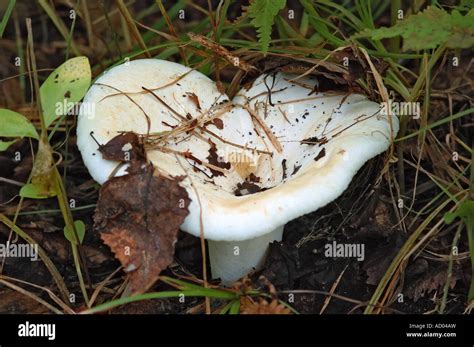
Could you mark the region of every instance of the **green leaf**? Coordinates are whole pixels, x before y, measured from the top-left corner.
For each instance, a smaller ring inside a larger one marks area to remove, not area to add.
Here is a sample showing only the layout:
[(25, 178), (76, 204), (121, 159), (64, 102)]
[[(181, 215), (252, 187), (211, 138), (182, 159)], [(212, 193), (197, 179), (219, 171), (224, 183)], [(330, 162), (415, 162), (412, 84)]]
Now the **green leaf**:
[(467, 200), (462, 203), (459, 206), (454, 212), (447, 212), (443, 217), (446, 224), (451, 224), (454, 220), (454, 219), (458, 217), (462, 219), (466, 224), (469, 229), (474, 229), (474, 200)]
[(91, 81), (91, 71), (88, 58), (83, 56), (70, 59), (57, 68), (54, 72), (50, 74), (46, 80), (42, 85), (40, 89), (40, 93), (43, 112), (46, 127), (52, 124), (54, 120), (71, 110), (75, 103), (81, 100), (89, 88)]
[(0, 140), (0, 151), (4, 151), (8, 149), (10, 145), (11, 145), (16, 142), (16, 140), (8, 141), (4, 141)]
[(286, 6), (286, 0), (253, 0), (247, 10), (251, 19), (252, 17), (251, 24), (257, 29), (259, 41), (262, 46), (262, 50), (265, 54), (268, 50), (269, 45), (271, 38), (271, 33), (275, 18), (279, 11)]
[(229, 314), (234, 315), (239, 313), (240, 311), (240, 300), (235, 300), (230, 307), (229, 312)]
[(32, 124), (26, 117), (19, 113), (6, 109), (0, 109), (0, 137), (29, 137), (37, 139), (39, 138), (38, 134), (36, 130)]
[(43, 186), (36, 184), (30, 183), (23, 185), (20, 190), (19, 194), (21, 197), (34, 199), (43, 199), (48, 198), (51, 196), (53, 196), (53, 192), (48, 191), (50, 190), (45, 190)]
[(469, 48), (474, 46), (474, 10), (469, 11), (464, 17), (459, 11), (455, 10), (449, 13), (442, 9), (431, 6), (424, 11), (397, 22), (397, 24), (389, 28), (385, 27), (374, 29), (367, 29), (356, 35), (352, 38), (360, 38), (369, 37), (375, 40), (379, 40), (399, 36), (403, 36), (403, 50), (415, 50), (432, 49), (444, 44), (449, 48)]
[[(74, 226), (76, 231), (79, 238), (80, 243), (82, 243), (85, 235), (85, 225), (83, 221), (81, 220), (77, 220), (75, 221), (74, 222)], [(66, 239), (72, 243), (76, 243), (74, 233), (75, 232), (66, 226), (64, 228), (64, 234), (66, 238)]]

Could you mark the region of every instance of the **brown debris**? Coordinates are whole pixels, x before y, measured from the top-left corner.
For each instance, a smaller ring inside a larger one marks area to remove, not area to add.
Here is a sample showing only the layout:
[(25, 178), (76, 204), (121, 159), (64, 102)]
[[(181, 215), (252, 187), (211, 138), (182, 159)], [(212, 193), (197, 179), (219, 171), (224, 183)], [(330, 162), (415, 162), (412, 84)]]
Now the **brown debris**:
[(211, 120), (205, 123), (204, 122), (204, 126), (213, 125), (220, 130), (222, 130), (224, 128), (224, 124), (221, 118), (215, 118)]
[(286, 164), (287, 160), (285, 159), (283, 159), (281, 165), (282, 163), (282, 181), (284, 181), (287, 177), (287, 168)]
[(291, 314), (291, 310), (281, 304), (276, 300), (274, 299), (270, 302), (263, 298), (259, 298), (258, 301), (251, 298), (247, 296), (242, 296), (240, 303), (241, 303), (240, 310), (241, 314)]
[(234, 191), (234, 195), (237, 196), (242, 196), (256, 193), (262, 191), (267, 190), (264, 188), (262, 188), (256, 184), (252, 183), (248, 181), (245, 181), (237, 184), (237, 188)]
[(300, 141), (301, 144), (313, 145), (317, 144), (320, 146), (326, 144), (328, 141), (326, 137), (319, 138), (316, 136), (308, 138), (307, 138)]
[(172, 262), (174, 253), (174, 246), (179, 228), (188, 214), (189, 199), (186, 190), (178, 185), (178, 181), (154, 175), (154, 169), (152, 165), (146, 165), (142, 172), (127, 175), (110, 179), (102, 186), (94, 217), (94, 229), (100, 233), (102, 238), (115, 254), (116, 258), (121, 262), (130, 280), (128, 291), (131, 294), (143, 293), (151, 287), (157, 279), (160, 272)]
[(301, 169), (302, 165), (294, 165), (294, 169), (291, 175), (293, 176), (294, 175)]
[(190, 32), (189, 31), (188, 37), (193, 41), (198, 43), (211, 51), (227, 61), (234, 66), (248, 73), (251, 70), (255, 70), (255, 67), (251, 65), (242, 59), (241, 59), (232, 53), (224, 47), (204, 36)]
[(326, 154), (325, 148), (322, 148), (320, 152), (318, 154), (314, 159), (316, 161), (317, 161), (324, 157)]
[(142, 140), (136, 133), (132, 132), (126, 132), (116, 136), (109, 141), (104, 145), (99, 145), (99, 151), (102, 155), (104, 159), (118, 161), (122, 162), (133, 161), (144, 161), (146, 157), (145, 151)]
[(134, 133), (130, 132), (116, 136), (105, 145), (101, 146), (100, 150), (105, 159), (122, 160), (125, 146), (130, 155), (127, 159), (131, 162), (128, 175), (110, 178), (101, 188), (94, 217), (94, 229), (100, 233), (103, 241), (109, 246), (123, 266), (129, 278), (129, 284), (126, 290), (126, 294), (136, 294), (145, 292), (155, 283), (161, 271), (172, 262), (174, 254), (174, 248), (180, 226), (189, 212), (188, 207), (190, 200), (185, 189), (178, 185), (180, 178), (171, 179), (160, 176), (156, 176), (153, 165), (146, 163), (146, 154), (141, 139)]
[(187, 92), (186, 94), (196, 107), (199, 110), (201, 110), (201, 108), (198, 96), (194, 93), (190, 92)]
[[(222, 160), (218, 155), (217, 152), (217, 147), (215, 143), (210, 140), (208, 141), (210, 145), (209, 154), (207, 158), (209, 164), (223, 169), (228, 170), (231, 168), (231, 164)], [(209, 168), (213, 175), (214, 176), (224, 176), (224, 173), (216, 170), (212, 168)]]
[[(417, 259), (407, 270), (407, 285), (405, 289), (406, 295), (416, 303), (419, 299), (428, 295), (435, 291), (442, 292), (446, 283), (448, 277), (447, 274), (447, 265), (443, 263), (439, 264), (430, 263), (424, 259)], [(453, 274), (450, 280), (449, 288), (453, 289), (458, 279), (458, 273), (456, 265), (453, 270)]]

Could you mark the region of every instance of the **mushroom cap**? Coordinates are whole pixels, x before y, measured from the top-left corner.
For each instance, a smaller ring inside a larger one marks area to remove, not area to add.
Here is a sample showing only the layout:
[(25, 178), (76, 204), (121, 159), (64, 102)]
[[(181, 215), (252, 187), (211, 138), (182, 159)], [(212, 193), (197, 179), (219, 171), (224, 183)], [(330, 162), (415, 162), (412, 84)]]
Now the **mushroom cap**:
[[(187, 189), (190, 198), (189, 213), (180, 229), (199, 237), (201, 217), (205, 238), (220, 241), (241, 241), (261, 236), (304, 214), (317, 210), (337, 198), (346, 189), (353, 177), (366, 161), (386, 150), (398, 131), (398, 118), (393, 116), (382, 115), (380, 105), (359, 94), (314, 93), (316, 79), (280, 73), (259, 76), (248, 89), (242, 89), (230, 104), (228, 96), (219, 92), (214, 82), (202, 74), (179, 64), (155, 59), (142, 59), (112, 68), (98, 79), (85, 96), (79, 118), (77, 132), (78, 146), (91, 175), (98, 183), (104, 183), (119, 163), (103, 159), (90, 133), (92, 130), (98, 142), (104, 144), (121, 132), (132, 131), (142, 134), (147, 134), (147, 123), (144, 111), (150, 119), (150, 135), (172, 131), (155, 147), (147, 148), (148, 157), (160, 173), (172, 176), (188, 176), (180, 184)], [(177, 131), (175, 127), (186, 122), (194, 126), (193, 131)], [(242, 193), (255, 188), (261, 191), (241, 196), (235, 196), (236, 190)], [(143, 86), (154, 91), (165, 103), (143, 90)], [(85, 112), (87, 104), (96, 105), (92, 115)], [(198, 161), (181, 156), (185, 152), (191, 153)], [(125, 174), (124, 166), (115, 175)], [(128, 97), (122, 94), (117, 95), (117, 90), (127, 93)], [(137, 107), (129, 98), (133, 99), (143, 110)], [(219, 117), (222, 122), (212, 122)]]

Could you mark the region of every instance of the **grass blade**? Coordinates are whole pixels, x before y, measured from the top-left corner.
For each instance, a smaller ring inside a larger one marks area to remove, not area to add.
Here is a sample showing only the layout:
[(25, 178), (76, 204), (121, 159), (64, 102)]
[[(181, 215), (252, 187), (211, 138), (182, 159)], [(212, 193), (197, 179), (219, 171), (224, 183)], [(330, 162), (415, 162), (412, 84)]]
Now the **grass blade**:
[(10, 0), (7, 7), (4, 15), (1, 22), (0, 23), (0, 38), (3, 37), (3, 34), (7, 24), (12, 12), (14, 7), (16, 3), (16, 0)]

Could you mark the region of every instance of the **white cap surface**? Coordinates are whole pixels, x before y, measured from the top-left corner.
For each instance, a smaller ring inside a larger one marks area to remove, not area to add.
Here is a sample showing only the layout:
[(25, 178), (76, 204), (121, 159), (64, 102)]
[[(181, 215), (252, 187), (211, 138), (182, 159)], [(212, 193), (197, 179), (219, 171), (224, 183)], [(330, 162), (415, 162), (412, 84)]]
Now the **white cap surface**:
[[(210, 123), (194, 132), (180, 132), (159, 145), (181, 153), (188, 151), (196, 158), (206, 163), (210, 148), (209, 139), (216, 145), (218, 155), (227, 165), (219, 176), (213, 174), (209, 167), (179, 155), (166, 153), (160, 150), (148, 150), (148, 157), (159, 170), (173, 176), (188, 175), (198, 192), (202, 207), (203, 229), (205, 238), (220, 241), (239, 241), (261, 236), (304, 214), (317, 210), (337, 198), (347, 187), (355, 174), (367, 160), (385, 151), (398, 131), (398, 118), (381, 115), (379, 104), (370, 101), (362, 95), (330, 95), (312, 92), (317, 80), (309, 78), (301, 78), (292, 83), (294, 76), (280, 73), (259, 77), (248, 90), (242, 89), (233, 100), (234, 107), (226, 103), (229, 98), (219, 92), (214, 82), (202, 74), (179, 64), (155, 59), (142, 59), (113, 68), (98, 79), (86, 95), (83, 103), (96, 105), (93, 116), (81, 112), (77, 128), (78, 145), (86, 165), (95, 181), (103, 183), (117, 166), (116, 162), (104, 160), (90, 134), (92, 130), (96, 139), (103, 145), (120, 132), (133, 131), (142, 134), (147, 133), (147, 122), (143, 112), (124, 95), (106, 96), (118, 93), (115, 89), (97, 84), (106, 84), (127, 93), (150, 117), (152, 134), (167, 131), (181, 122), (170, 108), (186, 119), (207, 120), (217, 116), (222, 120), (223, 128)], [(187, 190), (191, 201), (189, 214), (181, 228), (198, 237), (200, 233), (200, 210), (197, 198), (188, 178), (181, 183)], [(263, 191), (238, 197), (233, 193), (249, 174)], [(143, 93), (142, 86), (151, 89), (160, 88), (154, 91), (169, 107), (165, 106), (150, 94)], [(245, 150), (240, 147), (257, 149), (261, 152)], [(231, 109), (221, 115), (225, 107)], [(248, 110), (258, 118), (252, 117)]]

